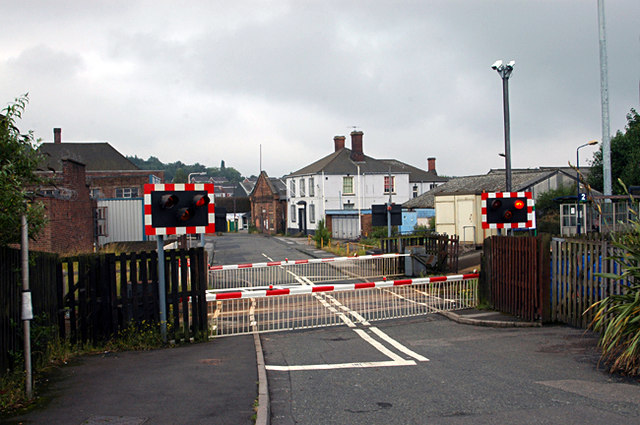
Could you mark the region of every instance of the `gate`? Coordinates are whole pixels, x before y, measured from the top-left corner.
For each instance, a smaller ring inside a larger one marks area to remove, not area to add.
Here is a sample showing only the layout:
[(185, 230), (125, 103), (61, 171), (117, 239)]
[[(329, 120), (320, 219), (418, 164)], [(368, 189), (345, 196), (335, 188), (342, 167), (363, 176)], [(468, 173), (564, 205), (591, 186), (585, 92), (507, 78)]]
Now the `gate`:
[(310, 283), (333, 282), (337, 281), (346, 282), (355, 279), (360, 281), (364, 279), (391, 278), (403, 275), (403, 258), (409, 256), (405, 254), (379, 254), (354, 257), (338, 257), (318, 259), (312, 259), (232, 265), (223, 265), (211, 266), (209, 270), (209, 289), (226, 289), (256, 287), (272, 285), (296, 285)]
[[(61, 338), (69, 337), (72, 343), (99, 342), (128, 327), (131, 323), (138, 324), (145, 322), (159, 323), (159, 305), (156, 251), (118, 254), (93, 254), (62, 258), (57, 266), (58, 321)], [(206, 334), (206, 262), (203, 248), (193, 248), (189, 250), (167, 250), (165, 256), (166, 294), (166, 309), (173, 339), (180, 341)]]
[(208, 305), (209, 327), (214, 336), (225, 336), (259, 332), (269, 332), (331, 326), (415, 316), (467, 308), (477, 305), (477, 295), (478, 273), (427, 278), (316, 286), (312, 284), (270, 289), (247, 289), (232, 291), (208, 291), (207, 296)]
[(487, 297), (492, 306), (496, 309), (530, 321), (550, 321), (549, 282), (550, 261), (549, 248), (549, 238), (540, 236), (535, 237), (493, 236), (484, 241), (484, 263), (482, 268), (484, 279), (481, 290), (483, 297)]

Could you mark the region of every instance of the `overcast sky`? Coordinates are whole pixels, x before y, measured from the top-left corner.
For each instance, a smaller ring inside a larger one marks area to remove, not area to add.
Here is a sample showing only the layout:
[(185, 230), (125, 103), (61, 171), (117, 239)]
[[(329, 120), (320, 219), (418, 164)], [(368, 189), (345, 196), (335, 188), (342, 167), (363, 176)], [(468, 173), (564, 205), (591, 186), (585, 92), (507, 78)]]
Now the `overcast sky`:
[[(574, 164), (577, 145), (602, 137), (597, 0), (593, 0), (251, 1), (70, 1), (0, 0), (0, 101), (3, 108), (16, 97), (29, 91), (30, 104), (19, 126), (45, 141), (52, 141), (54, 127), (61, 127), (63, 141), (107, 141), (123, 154), (218, 166), (221, 160), (246, 176), (259, 173), (261, 146), (263, 169), (271, 176), (283, 176), (332, 152), (334, 135), (349, 135), (354, 126), (364, 132), (364, 152), (375, 158), (394, 158), (425, 169), (428, 157), (436, 157), (439, 175), (470, 175), (504, 167), (504, 144), (501, 79), (489, 66), (497, 59), (517, 61), (510, 82), (512, 167), (520, 168)], [(640, 0), (606, 0), (607, 39), (611, 134), (624, 127), (628, 111), (638, 109), (640, 74)], [(580, 151), (583, 167), (595, 148), (587, 147)]]

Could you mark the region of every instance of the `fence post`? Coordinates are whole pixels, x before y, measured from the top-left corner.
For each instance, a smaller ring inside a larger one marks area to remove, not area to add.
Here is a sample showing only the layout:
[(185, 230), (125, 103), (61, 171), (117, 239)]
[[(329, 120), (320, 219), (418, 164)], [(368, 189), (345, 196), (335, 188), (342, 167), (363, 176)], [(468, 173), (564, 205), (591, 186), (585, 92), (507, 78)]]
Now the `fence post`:
[(551, 298), (550, 294), (551, 290), (551, 280), (550, 273), (551, 263), (550, 250), (551, 236), (548, 234), (543, 234), (538, 237), (538, 253), (539, 259), (538, 263), (540, 268), (538, 278), (539, 301), (541, 302), (541, 307), (540, 316), (543, 323), (551, 322)]
[(492, 237), (484, 239), (483, 246), (483, 252), (481, 258), (481, 267), (478, 288), (478, 303), (481, 304), (492, 305), (491, 283), (492, 277)]

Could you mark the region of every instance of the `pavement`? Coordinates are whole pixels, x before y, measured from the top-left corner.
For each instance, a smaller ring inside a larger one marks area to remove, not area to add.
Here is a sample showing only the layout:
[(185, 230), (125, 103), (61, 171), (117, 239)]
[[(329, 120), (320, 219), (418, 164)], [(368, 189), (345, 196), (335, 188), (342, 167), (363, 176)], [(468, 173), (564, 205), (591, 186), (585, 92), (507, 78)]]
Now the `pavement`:
[[(130, 425), (149, 424), (248, 424), (267, 425), (270, 420), (268, 384), (260, 338), (257, 334), (213, 339), (213, 341), (172, 348), (139, 352), (108, 352), (83, 356), (52, 372), (45, 386), (37, 389), (39, 394), (39, 406), (27, 413), (0, 420), (1, 424), (82, 424), (86, 425), (103, 424)], [(467, 309), (455, 312), (441, 312), (443, 316), (462, 324), (481, 326), (508, 327), (541, 326), (500, 312), (474, 309)], [(293, 246), (302, 253), (317, 258), (333, 256), (298, 238), (279, 238), (282, 242)]]

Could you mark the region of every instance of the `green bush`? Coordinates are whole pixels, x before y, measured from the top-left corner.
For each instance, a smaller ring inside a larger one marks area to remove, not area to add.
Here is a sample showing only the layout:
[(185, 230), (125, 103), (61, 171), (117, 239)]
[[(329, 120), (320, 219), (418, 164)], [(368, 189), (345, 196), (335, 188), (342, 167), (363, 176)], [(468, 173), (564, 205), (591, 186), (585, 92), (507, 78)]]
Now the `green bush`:
[(317, 228), (315, 233), (313, 239), (316, 243), (317, 248), (328, 245), (329, 241), (331, 238), (331, 233), (325, 225), (325, 220), (319, 220)]
[(599, 276), (615, 280), (617, 285), (622, 286), (621, 295), (611, 295), (592, 305), (587, 311), (595, 309), (595, 317), (590, 326), (596, 331), (600, 333), (599, 344), (603, 351), (602, 358), (610, 367), (610, 371), (634, 375), (640, 374), (640, 223), (637, 219), (632, 222), (632, 227), (629, 231), (613, 236), (612, 244), (618, 249), (616, 253), (612, 258), (624, 272), (620, 275), (607, 273), (598, 274)]

